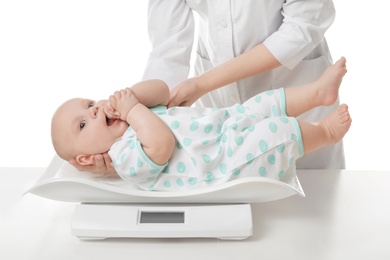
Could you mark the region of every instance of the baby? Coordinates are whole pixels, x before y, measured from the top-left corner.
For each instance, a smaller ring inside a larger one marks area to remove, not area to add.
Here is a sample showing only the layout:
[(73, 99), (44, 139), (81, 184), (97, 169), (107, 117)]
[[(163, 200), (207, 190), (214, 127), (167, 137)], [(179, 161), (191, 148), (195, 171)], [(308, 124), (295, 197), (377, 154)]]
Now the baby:
[(57, 154), (66, 161), (74, 159), (81, 165), (95, 165), (95, 156), (108, 151), (118, 175), (125, 180), (144, 190), (173, 191), (212, 186), (238, 178), (258, 176), (267, 177), (287, 182), (294, 176), (288, 176), (297, 159), (323, 146), (339, 142), (348, 131), (352, 121), (350, 117), (347, 105), (343, 104), (321, 121), (312, 123), (295, 119), (301, 114), (318, 106), (329, 106), (336, 102), (341, 81), (347, 70), (345, 57), (341, 59), (327, 69), (319, 79), (309, 84), (282, 89), (272, 90), (258, 94), (243, 104), (225, 108), (166, 107), (170, 98), (169, 90), (166, 84), (159, 80), (142, 81), (129, 88), (118, 91), (107, 100), (95, 101), (87, 99), (77, 98), (67, 101), (58, 108), (52, 119), (52, 141)]

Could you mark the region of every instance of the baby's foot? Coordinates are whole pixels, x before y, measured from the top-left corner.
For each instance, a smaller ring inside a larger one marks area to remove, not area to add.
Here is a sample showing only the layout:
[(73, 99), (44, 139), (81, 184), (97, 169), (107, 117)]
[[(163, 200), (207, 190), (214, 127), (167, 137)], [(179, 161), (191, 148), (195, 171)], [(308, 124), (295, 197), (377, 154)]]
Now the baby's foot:
[(339, 88), (341, 84), (342, 79), (347, 72), (346, 65), (346, 60), (343, 56), (335, 63), (326, 69), (324, 73), (321, 76), (315, 83), (318, 89), (318, 93), (319, 103), (323, 105), (328, 106), (332, 105), (337, 100)]
[(349, 113), (347, 104), (341, 104), (338, 108), (326, 117), (320, 122), (320, 124), (324, 129), (327, 134), (329, 144), (333, 144), (339, 142), (349, 130), (352, 120)]

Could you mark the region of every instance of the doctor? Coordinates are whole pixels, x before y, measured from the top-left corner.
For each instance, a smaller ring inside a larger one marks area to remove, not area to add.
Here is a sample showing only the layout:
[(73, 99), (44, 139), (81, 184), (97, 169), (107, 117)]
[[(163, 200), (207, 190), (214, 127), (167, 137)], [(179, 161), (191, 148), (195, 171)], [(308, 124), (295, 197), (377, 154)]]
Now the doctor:
[[(307, 83), (316, 80), (327, 67), (333, 63), (324, 35), (335, 19), (335, 10), (332, 0), (193, 0), (168, 0), (150, 0), (148, 10), (148, 30), (153, 49), (150, 54), (143, 79), (163, 79), (172, 89), (170, 105), (190, 105), (195, 102), (195, 106), (218, 107), (230, 106), (235, 103), (242, 103), (261, 91)], [(297, 168), (327, 169), (345, 169), (343, 144), (341, 143), (320, 150), (297, 161)], [(199, 14), (196, 56), (194, 66), (195, 75), (204, 75), (187, 80), (190, 68), (191, 53), (195, 37), (194, 11)], [(336, 102), (332, 107), (321, 107), (305, 114), (300, 118), (308, 120), (319, 120), (337, 107), (340, 102)]]
[[(313, 81), (319, 77), (325, 69), (333, 63), (324, 35), (335, 19), (335, 10), (332, 0), (179, 0), (150, 0), (148, 10), (148, 28), (152, 48), (143, 77), (145, 79), (163, 79), (172, 90), (170, 105), (191, 105), (194, 101), (196, 106), (218, 107), (229, 106), (235, 103), (242, 103), (256, 94), (265, 90), (304, 84)], [(326, 147), (305, 156), (297, 161), (297, 168), (328, 169), (345, 169), (343, 145), (340, 141), (337, 145)], [(70, 163), (78, 169), (104, 173), (114, 171), (107, 153), (96, 157), (96, 167), (91, 168), (78, 165), (75, 161)], [(337, 107), (340, 102), (336, 102), (333, 106), (317, 108), (299, 117), (309, 121), (319, 120)], [(186, 80), (189, 74), (192, 49), (195, 39), (195, 27), (194, 12), (199, 14), (196, 54), (194, 68), (195, 75), (205, 75)]]

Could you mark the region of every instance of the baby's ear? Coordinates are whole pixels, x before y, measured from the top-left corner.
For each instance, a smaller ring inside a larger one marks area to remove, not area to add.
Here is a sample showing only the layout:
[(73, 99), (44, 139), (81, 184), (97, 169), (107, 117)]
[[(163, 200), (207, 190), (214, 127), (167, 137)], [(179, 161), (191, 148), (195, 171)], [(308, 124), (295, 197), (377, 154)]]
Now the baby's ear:
[(82, 154), (83, 155), (78, 155), (76, 158), (76, 162), (77, 160), (78, 164), (85, 166), (91, 166), (95, 165), (95, 160), (94, 156), (96, 155), (92, 155)]

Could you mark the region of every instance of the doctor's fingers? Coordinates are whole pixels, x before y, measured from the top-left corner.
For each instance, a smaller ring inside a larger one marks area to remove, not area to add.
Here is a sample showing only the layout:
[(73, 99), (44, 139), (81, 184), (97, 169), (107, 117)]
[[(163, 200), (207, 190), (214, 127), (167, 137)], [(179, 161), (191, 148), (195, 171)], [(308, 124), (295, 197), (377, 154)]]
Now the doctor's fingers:
[(187, 89), (180, 88), (176, 88), (171, 91), (171, 93), (170, 100), (168, 104), (168, 107), (179, 106), (190, 106), (195, 102), (197, 98), (195, 96), (193, 92), (187, 90)]
[(178, 106), (191, 106), (194, 102), (195, 101), (189, 100), (179, 101), (175, 100), (171, 100), (168, 104), (167, 106), (168, 108)]

